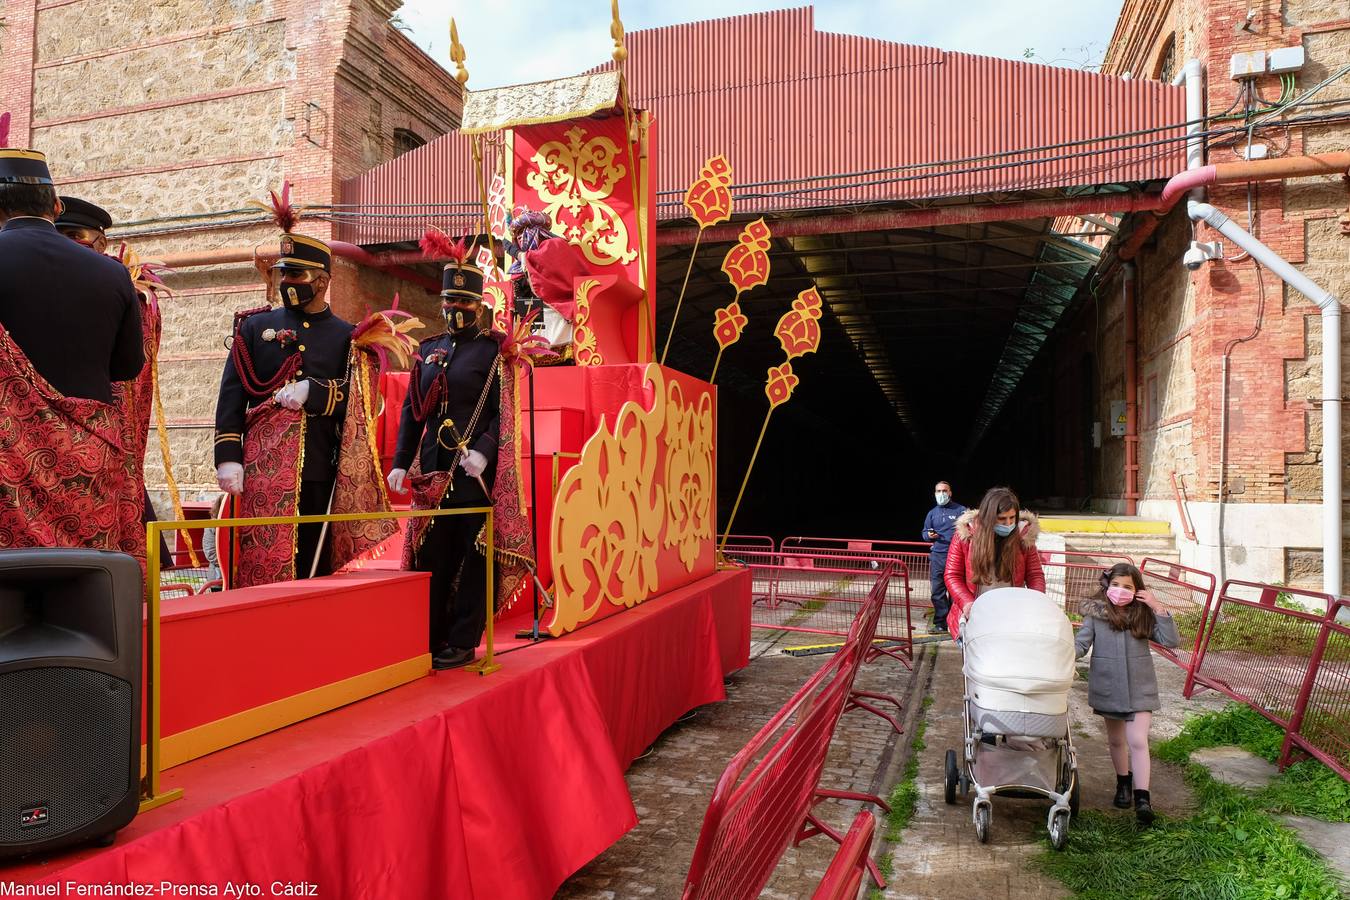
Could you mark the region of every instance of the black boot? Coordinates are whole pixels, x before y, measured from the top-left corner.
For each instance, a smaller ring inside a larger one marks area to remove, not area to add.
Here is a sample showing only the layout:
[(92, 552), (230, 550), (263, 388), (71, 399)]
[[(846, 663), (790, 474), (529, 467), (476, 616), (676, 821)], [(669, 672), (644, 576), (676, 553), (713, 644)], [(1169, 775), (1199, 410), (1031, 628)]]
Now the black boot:
[(1117, 783), (1115, 796), (1112, 804), (1117, 808), (1126, 809), (1130, 808), (1132, 801), (1132, 772), (1125, 775), (1117, 775)]
[(1134, 802), (1136, 813), (1136, 819), (1141, 826), (1148, 827), (1153, 823), (1155, 816), (1150, 803), (1150, 794), (1148, 790), (1134, 790)]

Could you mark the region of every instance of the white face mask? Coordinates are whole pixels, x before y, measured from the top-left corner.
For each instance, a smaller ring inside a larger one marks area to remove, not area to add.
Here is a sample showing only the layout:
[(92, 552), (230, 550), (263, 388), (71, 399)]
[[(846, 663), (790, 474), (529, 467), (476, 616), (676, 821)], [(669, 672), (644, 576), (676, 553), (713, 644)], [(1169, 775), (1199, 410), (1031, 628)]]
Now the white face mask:
[(945, 506), (950, 501), (951, 497), (949, 493), (943, 492), (936, 492), (934, 496), (937, 504), (940, 506)]

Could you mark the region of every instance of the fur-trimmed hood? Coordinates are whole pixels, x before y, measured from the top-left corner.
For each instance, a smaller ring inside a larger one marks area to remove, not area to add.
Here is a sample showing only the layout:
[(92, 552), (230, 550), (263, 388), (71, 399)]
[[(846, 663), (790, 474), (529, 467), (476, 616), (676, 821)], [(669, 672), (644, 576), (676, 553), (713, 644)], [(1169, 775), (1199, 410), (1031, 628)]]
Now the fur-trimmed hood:
[[(1020, 525), (1020, 535), (1024, 548), (1034, 549), (1040, 532), (1039, 519), (1035, 514), (1023, 508), (1019, 513)], [(978, 509), (972, 507), (959, 517), (956, 524), (956, 535), (963, 540), (970, 540), (972, 531), (980, 527)]]
[(1079, 606), (1079, 611), (1082, 616), (1092, 616), (1101, 619), (1107, 619), (1109, 602), (1097, 596), (1092, 596), (1081, 600)]

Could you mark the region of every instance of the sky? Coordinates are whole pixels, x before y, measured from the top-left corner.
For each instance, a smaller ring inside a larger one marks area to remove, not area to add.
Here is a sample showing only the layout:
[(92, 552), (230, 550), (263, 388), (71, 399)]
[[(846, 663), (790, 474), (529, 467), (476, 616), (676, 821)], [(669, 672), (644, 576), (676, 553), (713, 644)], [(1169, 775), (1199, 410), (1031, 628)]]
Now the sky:
[[(1123, 0), (966, 0), (957, 4), (936, 0), (823, 0), (815, 4), (815, 24), (818, 31), (838, 32), (1004, 58), (1021, 59), (1031, 50), (1035, 62), (1079, 68), (1100, 63)], [(608, 61), (612, 43), (609, 36), (610, 3), (605, 0), (408, 0), (397, 15), (414, 41), (449, 69), (449, 18), (454, 17), (465, 52), (470, 91), (572, 75)], [(620, 0), (620, 14), (627, 31), (796, 6), (807, 4), (769, 0)]]

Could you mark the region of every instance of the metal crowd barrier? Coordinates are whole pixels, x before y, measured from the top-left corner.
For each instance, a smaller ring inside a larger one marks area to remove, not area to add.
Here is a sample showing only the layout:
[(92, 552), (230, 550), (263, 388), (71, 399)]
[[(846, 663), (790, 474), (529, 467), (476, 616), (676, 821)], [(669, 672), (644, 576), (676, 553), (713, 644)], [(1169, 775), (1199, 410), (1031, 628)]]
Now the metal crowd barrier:
[(898, 644), (899, 656), (908, 664), (912, 654), (912, 620), (908, 569), (903, 561), (878, 554), (807, 553), (796, 551), (771, 555), (742, 554), (738, 557), (752, 572), (752, 626), (756, 628), (840, 637), (846, 637), (856, 615), (879, 580), (880, 573), (889, 565), (894, 574), (886, 580), (877, 639)]
[[(820, 833), (842, 843), (845, 838), (818, 818), (813, 809), (824, 798), (858, 799), (889, 809), (879, 797), (851, 792), (823, 790), (819, 785), (834, 730), (847, 705), (854, 678), (865, 659), (881, 615), (889, 569), (883, 567), (865, 603), (857, 610), (843, 650), (830, 658), (732, 759), (714, 787), (683, 891), (684, 900), (750, 900), (759, 896), (787, 848)], [(885, 884), (871, 859), (865, 862), (880, 887)]]
[(1179, 647), (1171, 649), (1154, 644), (1153, 648), (1159, 655), (1187, 671), (1183, 695), (1190, 698), (1194, 691), (1191, 664), (1199, 650), (1216, 591), (1216, 579), (1211, 573), (1156, 558), (1144, 558), (1139, 567), (1147, 586), (1174, 617), (1181, 639)]
[(1350, 724), (1350, 651), (1346, 627), (1334, 620), (1345, 604), (1321, 592), (1230, 579), (1222, 586), (1191, 665), (1190, 678), (1194, 685), (1209, 688), (1247, 705), (1287, 732), (1279, 763), (1285, 767), (1294, 746), (1311, 753), (1345, 777), (1350, 777), (1345, 733)]
[(1287, 765), (1296, 749), (1311, 755), (1346, 779), (1350, 779), (1350, 627), (1345, 624), (1340, 613), (1350, 611), (1350, 600), (1342, 599), (1331, 605), (1322, 623), (1322, 630), (1308, 665), (1308, 669), (1281, 751), (1279, 762), (1281, 768)]
[(866, 862), (869, 856), (875, 825), (875, 816), (870, 812), (864, 809), (856, 816), (850, 829), (813, 895), (811, 900), (855, 900), (858, 894), (867, 871)]
[(930, 554), (931, 543), (849, 538), (830, 538), (803, 536), (786, 537), (778, 544), (781, 553), (797, 552), (830, 554), (869, 560), (891, 559), (903, 562), (906, 568), (910, 601), (913, 606), (931, 608)]
[(146, 524), (147, 548), (146, 586), (147, 620), (144, 654), (146, 665), (145, 703), (146, 747), (141, 786), (141, 812), (181, 798), (182, 789), (160, 790), (161, 758), (160, 685), (161, 681), (160, 626), (161, 603), (160, 534), (166, 531), (186, 531), (210, 528), (229, 528), (289, 524), (294, 525), (469, 515), (485, 515), (487, 572), (485, 598), (487, 606), (484, 658), (467, 668), (485, 676), (501, 668), (494, 660), (494, 627), (495, 562), (493, 508), (486, 506), (473, 508), (397, 511), (385, 512), (171, 521), (151, 521)]
[(1275, 606), (1278, 589), (1256, 583), (1230, 580), (1221, 589), (1193, 664), (1192, 675), (1195, 684), (1216, 690), (1236, 700), (1247, 704), (1283, 728), (1289, 728), (1325, 614)]

